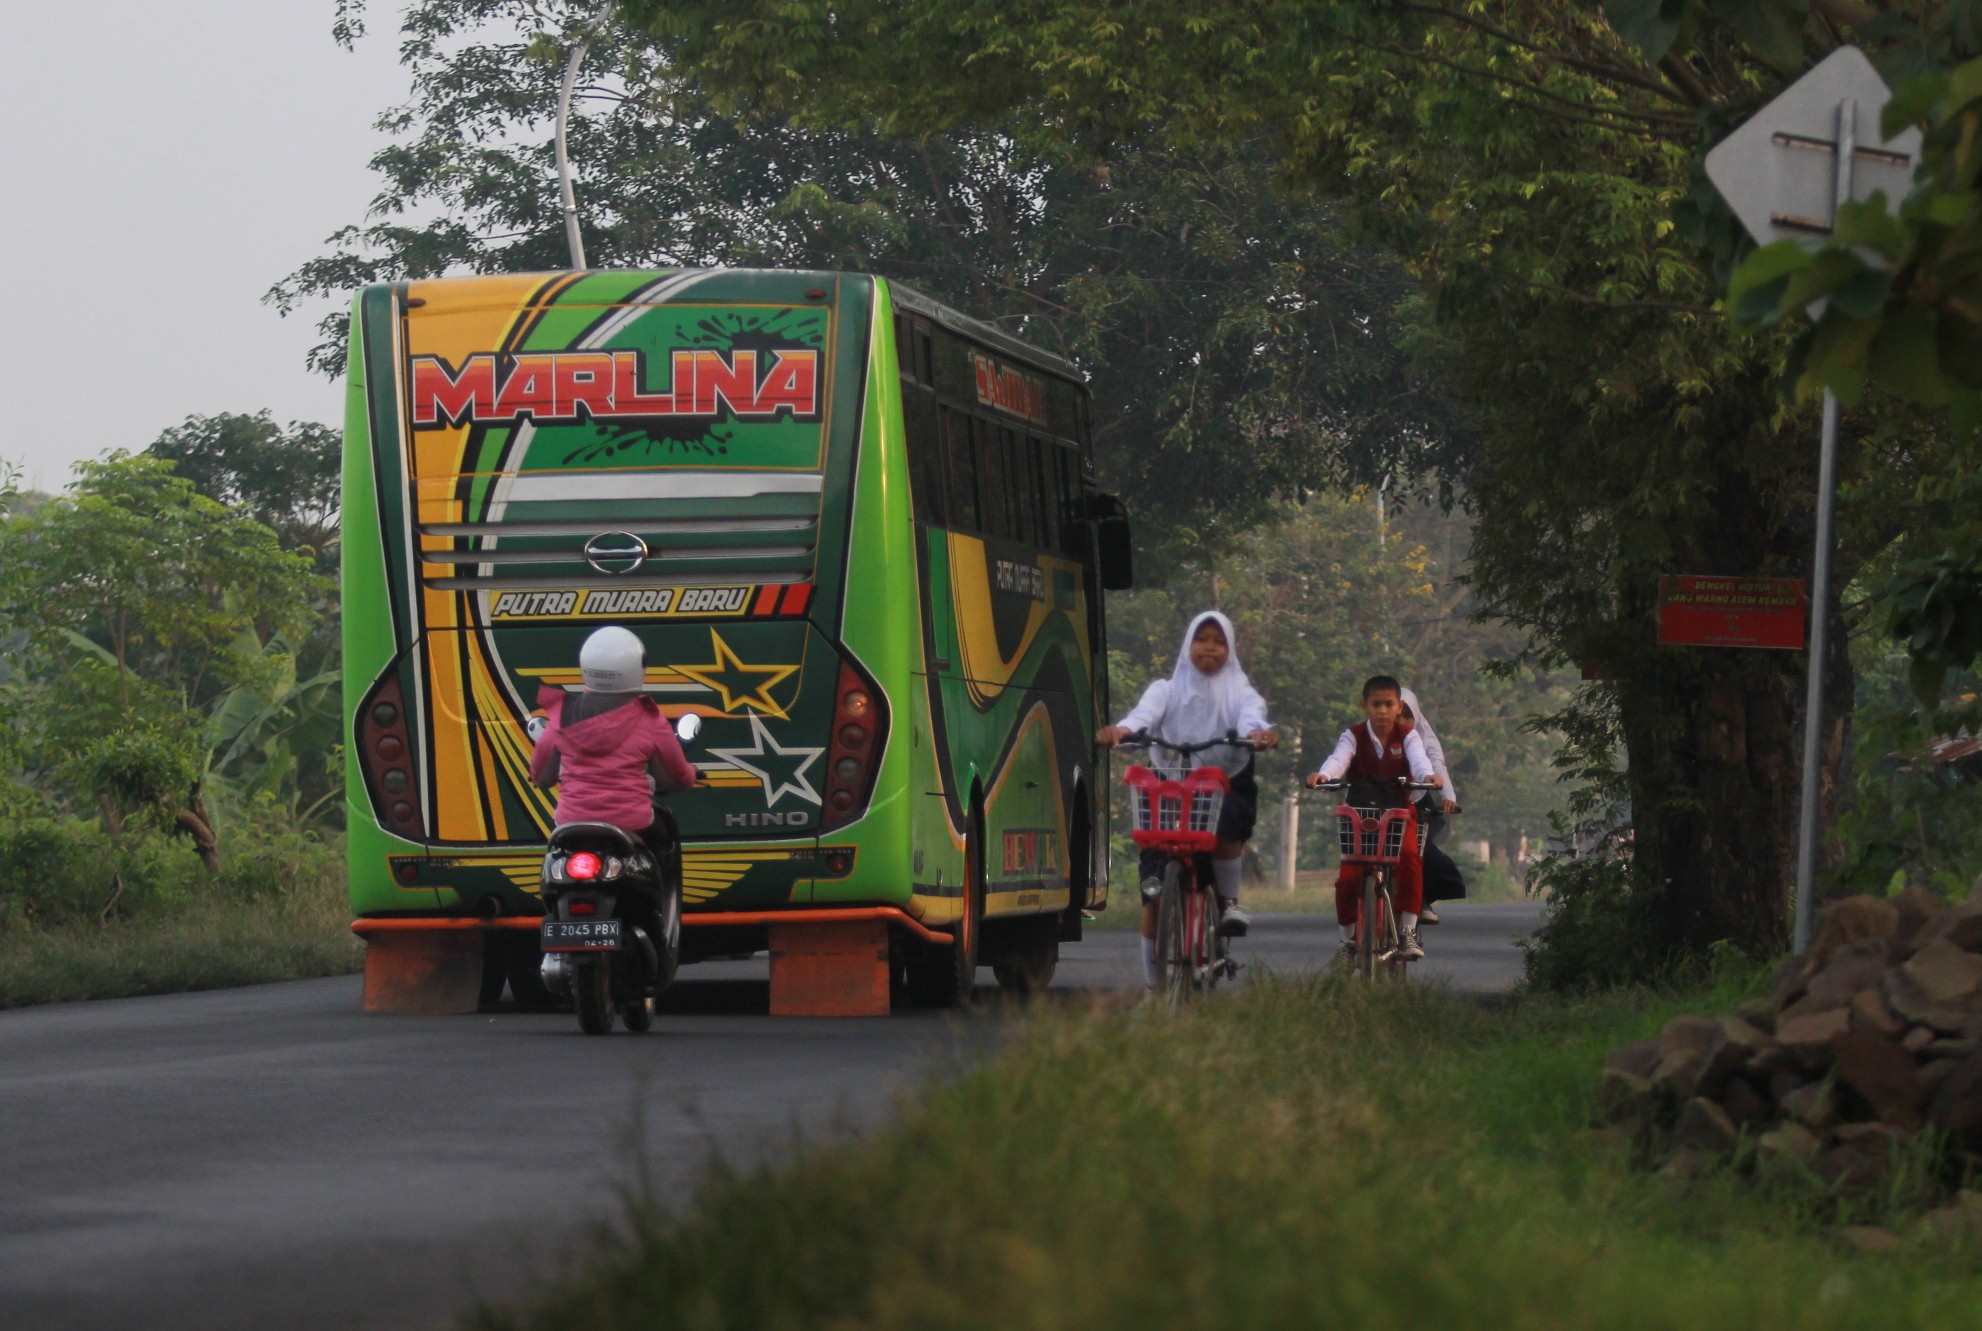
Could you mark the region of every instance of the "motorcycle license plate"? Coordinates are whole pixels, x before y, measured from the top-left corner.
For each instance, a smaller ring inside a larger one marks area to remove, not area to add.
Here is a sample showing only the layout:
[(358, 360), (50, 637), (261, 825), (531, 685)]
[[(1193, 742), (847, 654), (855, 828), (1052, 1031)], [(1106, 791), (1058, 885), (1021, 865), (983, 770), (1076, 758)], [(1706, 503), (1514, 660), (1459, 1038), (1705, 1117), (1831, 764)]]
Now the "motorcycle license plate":
[(614, 918), (589, 920), (545, 920), (542, 925), (541, 943), (544, 951), (566, 951), (616, 948), (621, 940), (621, 921)]

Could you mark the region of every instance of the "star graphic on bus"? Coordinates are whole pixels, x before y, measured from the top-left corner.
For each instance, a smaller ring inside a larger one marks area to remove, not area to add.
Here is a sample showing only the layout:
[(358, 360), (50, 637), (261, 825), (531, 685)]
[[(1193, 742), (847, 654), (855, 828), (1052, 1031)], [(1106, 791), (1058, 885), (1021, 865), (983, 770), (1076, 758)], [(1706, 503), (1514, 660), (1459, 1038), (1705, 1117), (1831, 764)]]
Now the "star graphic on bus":
[(752, 729), (752, 746), (726, 749), (710, 748), (709, 753), (758, 778), (762, 784), (767, 806), (775, 806), (784, 795), (792, 794), (817, 806), (823, 802), (805, 773), (824, 753), (824, 747), (782, 747), (774, 740), (760, 715), (753, 713), (748, 716)]
[(718, 693), (721, 699), (720, 712), (733, 715), (742, 707), (780, 719), (788, 719), (788, 712), (769, 695), (771, 689), (798, 671), (798, 665), (753, 665), (744, 663), (715, 630), (711, 629), (714, 660), (706, 665), (674, 665), (673, 669), (681, 675)]

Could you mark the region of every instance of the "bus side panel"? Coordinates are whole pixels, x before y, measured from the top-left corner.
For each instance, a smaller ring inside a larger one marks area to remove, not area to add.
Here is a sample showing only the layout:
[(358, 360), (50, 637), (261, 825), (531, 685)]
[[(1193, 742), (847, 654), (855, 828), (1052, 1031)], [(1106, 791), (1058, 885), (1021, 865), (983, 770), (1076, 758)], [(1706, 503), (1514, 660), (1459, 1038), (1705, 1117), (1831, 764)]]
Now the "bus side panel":
[(395, 447), (395, 386), (389, 367), (381, 377), (366, 359), (373, 342), (384, 339), (379, 351), (390, 352), (390, 293), (375, 287), (357, 298), (351, 324), (342, 473), (340, 575), (343, 592), (342, 641), (348, 886), (352, 908), (357, 914), (433, 909), (451, 904), (452, 895), (423, 885), (416, 866), (427, 856), (423, 846), (389, 834), (380, 825), (360, 772), (356, 708), (371, 684), (398, 657), (397, 625), (382, 516), (377, 447)]
[(952, 753), (979, 776), (985, 825), (986, 916), (1030, 914), (1064, 909), (1068, 903), (1068, 848), (1074, 823), (1073, 802), (1091, 731), (1079, 705), (1087, 651), (1079, 627), (1078, 600), (1069, 593), (1068, 564), (1036, 548), (951, 532), (946, 535), (946, 598), (953, 643), (945, 652), (952, 665), (941, 690)]
[(887, 729), (869, 804), (852, 823), (823, 834), (822, 845), (851, 845), (855, 851), (853, 872), (840, 880), (815, 879), (810, 900), (817, 906), (850, 902), (909, 905), (912, 889), (912, 795), (915, 785), (915, 709), (906, 705), (918, 655), (912, 528), (898, 394), (894, 391), (895, 357), (890, 322), (876, 314), (877, 293), (871, 279), (844, 277), (838, 292), (843, 324), (849, 333), (865, 324), (865, 353), (844, 382), (862, 384), (860, 423), (847, 511), (844, 575), (840, 583), (838, 642), (842, 650), (866, 671), (887, 703)]

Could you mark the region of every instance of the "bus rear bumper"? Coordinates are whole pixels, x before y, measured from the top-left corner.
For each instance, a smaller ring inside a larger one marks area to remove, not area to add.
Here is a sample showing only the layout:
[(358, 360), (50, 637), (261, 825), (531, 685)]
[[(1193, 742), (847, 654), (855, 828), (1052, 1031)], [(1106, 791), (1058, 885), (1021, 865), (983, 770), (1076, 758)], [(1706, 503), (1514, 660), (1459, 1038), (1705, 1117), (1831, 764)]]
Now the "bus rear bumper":
[[(896, 906), (686, 913), (681, 921), (686, 928), (764, 929), (771, 957), (770, 1014), (780, 1016), (886, 1016), (890, 1009), (890, 927), (901, 928), (934, 945), (954, 945), (951, 934), (928, 928)], [(422, 1015), (463, 1014), (478, 1010), (483, 993), (490, 932), (536, 930), (542, 922), (539, 916), (501, 916), (490, 918), (400, 916), (356, 919), (350, 928), (367, 942), (362, 1008), (365, 1012)]]

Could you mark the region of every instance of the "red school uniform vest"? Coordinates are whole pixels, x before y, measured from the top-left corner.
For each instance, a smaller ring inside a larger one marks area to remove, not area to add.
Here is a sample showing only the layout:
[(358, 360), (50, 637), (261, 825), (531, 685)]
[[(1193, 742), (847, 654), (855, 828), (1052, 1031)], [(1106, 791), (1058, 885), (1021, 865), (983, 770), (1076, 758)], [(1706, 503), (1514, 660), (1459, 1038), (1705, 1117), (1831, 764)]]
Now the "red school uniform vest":
[(1405, 738), (1412, 728), (1410, 723), (1401, 719), (1393, 728), (1386, 743), (1379, 745), (1374, 737), (1371, 723), (1366, 721), (1352, 728), (1356, 749), (1345, 776), (1348, 781), (1371, 780), (1389, 783), (1410, 775), (1410, 768), (1404, 747)]

